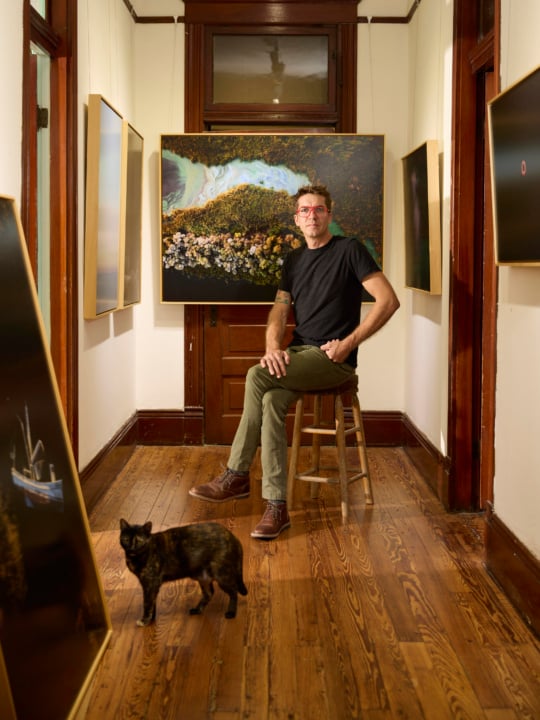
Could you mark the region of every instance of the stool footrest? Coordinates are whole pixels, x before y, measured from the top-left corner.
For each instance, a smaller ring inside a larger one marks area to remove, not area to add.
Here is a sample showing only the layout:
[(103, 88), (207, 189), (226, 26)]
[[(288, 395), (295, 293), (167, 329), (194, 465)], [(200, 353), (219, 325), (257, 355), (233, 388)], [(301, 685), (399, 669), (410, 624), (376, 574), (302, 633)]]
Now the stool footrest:
[[(333, 477), (333, 476), (328, 477), (314, 474), (317, 470), (316, 468), (311, 468), (313, 469), (296, 474), (294, 479), (316, 482), (334, 484), (339, 484), (341, 479), (337, 476)], [(360, 471), (349, 475), (346, 482), (350, 483), (361, 478), (367, 477), (368, 473), (364, 471)], [(329, 468), (319, 468), (319, 470), (327, 470), (338, 471), (337, 467), (333, 467)]]
[[(335, 427), (330, 426), (326, 427), (312, 425), (301, 428), (301, 432), (309, 434), (314, 434), (329, 435), (336, 436), (336, 431)], [(362, 430), (361, 426), (352, 426), (354, 427), (344, 428), (344, 435), (347, 436), (351, 434), (356, 433)]]

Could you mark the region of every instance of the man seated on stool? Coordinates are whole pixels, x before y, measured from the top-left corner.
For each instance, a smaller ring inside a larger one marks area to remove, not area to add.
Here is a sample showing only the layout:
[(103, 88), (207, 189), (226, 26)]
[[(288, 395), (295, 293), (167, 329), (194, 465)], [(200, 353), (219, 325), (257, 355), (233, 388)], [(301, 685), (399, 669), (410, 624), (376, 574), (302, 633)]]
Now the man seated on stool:
[[(290, 406), (302, 392), (338, 386), (355, 373), (358, 346), (382, 327), (399, 307), (399, 302), (391, 285), (363, 244), (355, 238), (333, 235), (330, 231), (332, 200), (326, 186), (304, 186), (296, 194), (295, 222), (304, 235), (305, 245), (289, 253), (285, 259), (278, 291), (267, 321), (265, 353), (258, 364), (249, 369), (246, 378), (243, 413), (233, 441), (226, 470), (210, 482), (190, 489), (189, 494), (201, 500), (220, 502), (247, 497), (250, 491), (249, 470), (260, 441), (262, 470), (262, 497), (268, 501), (262, 519), (250, 535), (258, 539), (273, 539), (291, 525), (287, 505), (287, 437), (285, 419)], [(286, 350), (281, 348), (292, 303), (294, 308), (295, 328), (292, 342)], [(362, 286), (375, 300), (369, 312), (360, 322)]]

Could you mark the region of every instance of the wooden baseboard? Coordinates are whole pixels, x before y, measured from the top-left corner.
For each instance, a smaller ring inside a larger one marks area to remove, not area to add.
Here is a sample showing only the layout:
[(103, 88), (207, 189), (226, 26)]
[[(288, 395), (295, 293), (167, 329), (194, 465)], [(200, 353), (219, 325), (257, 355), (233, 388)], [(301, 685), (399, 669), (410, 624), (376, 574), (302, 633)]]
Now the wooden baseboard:
[[(204, 412), (202, 407), (186, 407), (183, 411), (161, 410), (139, 410), (130, 419), (80, 474), (83, 495), (87, 508), (93, 507), (106, 488), (127, 462), (136, 445), (204, 445)], [(364, 411), (363, 416), (367, 444), (374, 446), (406, 446), (410, 451), (411, 457), (443, 502), (446, 497), (444, 484), (441, 480), (446, 474), (440, 470), (444, 464), (439, 452), (423, 438), (403, 413), (395, 411)], [(433, 486), (433, 477), (438, 480)]]
[(441, 454), (426, 436), (421, 433), (405, 414), (403, 417), (403, 440), (401, 444), (414, 464), (446, 509), (450, 507), (449, 496), (449, 480), (450, 466), (449, 459)]
[(154, 410), (144, 410), (136, 412), (110, 441), (86, 467), (79, 473), (83, 498), (88, 512), (92, 509), (110, 484), (128, 461), (137, 444), (142, 445), (200, 445), (203, 441), (203, 408), (187, 408), (182, 411)]
[(145, 445), (203, 445), (204, 431), (204, 415), (202, 407), (187, 407), (182, 411), (144, 410), (138, 411), (138, 443)]
[(135, 413), (124, 425), (109, 442), (79, 474), (83, 497), (87, 510), (91, 509), (109, 486), (128, 461), (135, 448), (138, 441), (137, 432), (137, 414)]
[(486, 522), (485, 544), (486, 548), (486, 567), (488, 571), (500, 586), (521, 615), (526, 623), (540, 637), (540, 562), (530, 552), (514, 535), (495, 513), (492, 508), (488, 507)]
[(403, 413), (395, 411), (362, 411), (362, 415), (366, 440), (367, 445), (378, 446), (400, 446), (404, 444), (405, 439), (404, 432)]

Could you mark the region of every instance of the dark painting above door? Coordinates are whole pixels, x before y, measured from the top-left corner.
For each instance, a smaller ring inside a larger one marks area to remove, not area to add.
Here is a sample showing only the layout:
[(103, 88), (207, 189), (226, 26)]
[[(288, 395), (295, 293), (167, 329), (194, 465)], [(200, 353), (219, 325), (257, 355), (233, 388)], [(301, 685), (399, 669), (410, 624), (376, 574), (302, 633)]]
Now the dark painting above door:
[(284, 258), (288, 252), (302, 243), (294, 221), (293, 195), (302, 185), (325, 184), (334, 198), (333, 233), (354, 236), (364, 243), (378, 262), (382, 264), (383, 226), (384, 135), (228, 135), (186, 134), (182, 135), (163, 135), (161, 139), (161, 298), (163, 302), (202, 303), (265, 303), (273, 301)]

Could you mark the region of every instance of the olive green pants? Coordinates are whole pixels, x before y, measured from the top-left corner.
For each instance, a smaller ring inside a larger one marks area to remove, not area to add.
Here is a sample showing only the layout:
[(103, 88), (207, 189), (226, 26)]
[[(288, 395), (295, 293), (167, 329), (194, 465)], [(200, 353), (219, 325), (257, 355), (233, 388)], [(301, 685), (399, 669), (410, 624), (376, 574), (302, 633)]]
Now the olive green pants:
[(250, 368), (246, 377), (243, 413), (232, 444), (228, 464), (229, 468), (240, 472), (249, 470), (259, 444), (261, 448), (262, 480), (262, 498), (269, 500), (285, 500), (287, 491), (287, 438), (285, 420), (290, 405), (305, 391), (338, 386), (356, 372), (351, 365), (334, 363), (317, 346), (296, 346), (288, 349), (290, 362), (286, 367), (286, 375), (278, 379), (259, 364)]

